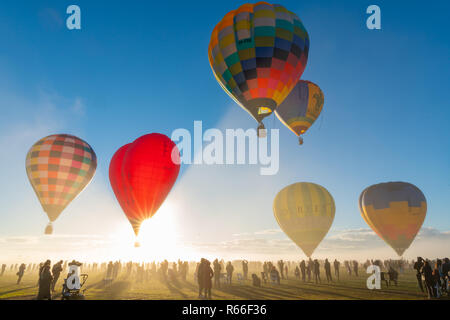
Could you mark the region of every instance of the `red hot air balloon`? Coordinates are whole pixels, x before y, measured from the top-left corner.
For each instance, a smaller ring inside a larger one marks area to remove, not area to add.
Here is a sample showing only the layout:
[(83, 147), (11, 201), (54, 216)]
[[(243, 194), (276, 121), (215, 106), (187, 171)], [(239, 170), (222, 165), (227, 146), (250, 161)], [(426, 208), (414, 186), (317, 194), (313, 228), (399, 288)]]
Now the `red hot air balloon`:
[(155, 214), (166, 198), (177, 178), (180, 169), (179, 152), (174, 142), (164, 135), (157, 133), (151, 133), (143, 136), (137, 139), (132, 143), (121, 147), (114, 155), (111, 161), (109, 171), (110, 182), (117, 199), (133, 228), (136, 236), (138, 236), (141, 223)]

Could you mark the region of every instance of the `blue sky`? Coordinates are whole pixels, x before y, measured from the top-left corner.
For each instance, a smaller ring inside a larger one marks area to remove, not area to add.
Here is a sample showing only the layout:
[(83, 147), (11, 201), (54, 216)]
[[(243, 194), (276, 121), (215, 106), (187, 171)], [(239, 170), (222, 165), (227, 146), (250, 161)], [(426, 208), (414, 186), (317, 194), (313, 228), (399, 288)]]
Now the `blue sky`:
[[(25, 153), (33, 143), (45, 135), (60, 132), (75, 134), (89, 142), (99, 157), (98, 170), (93, 182), (70, 206), (60, 218), (58, 229), (63, 233), (107, 234), (120, 224), (127, 223), (113, 197), (107, 177), (109, 159), (119, 147), (146, 133), (159, 132), (169, 135), (176, 128), (192, 129), (194, 120), (203, 120), (203, 127), (255, 127), (254, 121), (225, 94), (216, 81), (208, 64), (207, 49), (212, 28), (225, 14), (243, 3), (239, 1), (154, 2), (146, 1), (16, 1), (0, 3), (0, 37), (4, 39), (0, 48), (0, 147), (4, 150), (0, 165), (1, 236), (40, 235), (47, 221), (27, 180), (24, 165)], [(295, 136), (272, 117), (266, 120), (266, 127), (280, 129), (280, 172), (274, 177), (258, 177), (257, 169), (245, 167), (221, 167), (213, 168), (184, 166), (171, 196), (174, 203), (179, 198), (178, 221), (183, 227), (178, 235), (187, 241), (200, 239), (204, 242), (226, 241), (236, 235), (278, 228), (272, 214), (272, 199), (281, 188), (296, 181), (313, 181), (326, 187), (334, 197), (337, 209), (332, 231), (367, 228), (358, 211), (357, 199), (363, 189), (372, 184), (388, 181), (405, 181), (413, 183), (423, 191), (428, 201), (428, 212), (424, 226), (444, 232), (450, 229), (448, 203), (450, 187), (450, 160), (448, 123), (450, 116), (448, 93), (450, 86), (450, 38), (448, 34), (448, 15), (450, 4), (445, 1), (422, 2), (416, 1), (281, 1), (280, 3), (300, 17), (309, 33), (311, 42), (308, 64), (302, 78), (317, 83), (325, 93), (325, 105), (321, 116), (305, 137), (305, 144), (299, 149)], [(71, 31), (65, 27), (66, 7), (71, 4), (80, 5), (82, 17), (82, 30)], [(367, 30), (365, 8), (375, 3), (381, 7), (382, 30)]]

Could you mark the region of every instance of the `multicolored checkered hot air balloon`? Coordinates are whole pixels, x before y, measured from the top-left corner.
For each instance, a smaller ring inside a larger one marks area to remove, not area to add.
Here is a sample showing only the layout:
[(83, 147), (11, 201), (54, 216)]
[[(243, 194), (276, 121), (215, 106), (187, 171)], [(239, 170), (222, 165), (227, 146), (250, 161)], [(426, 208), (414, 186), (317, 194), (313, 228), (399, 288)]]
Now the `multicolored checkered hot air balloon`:
[(306, 132), (319, 116), (322, 110), (324, 103), (324, 96), (322, 90), (315, 84), (309, 81), (299, 80), (294, 88), (283, 102), (279, 105), (275, 111), (275, 113), (281, 122), (299, 137), (299, 143), (303, 145), (303, 139), (301, 136)]
[(263, 2), (259, 2), (255, 4), (244, 4), (236, 10), (231, 11), (217, 24), (212, 33), (208, 51), (210, 65), (217, 80), (224, 90), (244, 109), (260, 123), (259, 129), (264, 128), (261, 121), (275, 110), (283, 101), (294, 87), (306, 67), (309, 49), (309, 36), (299, 17), (280, 5)]
[(373, 185), (365, 189), (361, 194), (359, 200), (359, 207), (362, 217), (375, 233), (393, 248), (399, 256), (402, 256), (405, 250), (410, 246), (421, 227), (425, 218), (427, 209), (427, 204), (424, 194), (415, 186), (409, 183), (403, 182), (390, 182)]
[(298, 245), (309, 258), (320, 243), (328, 232), (333, 222), (335, 214), (335, 205), (334, 200), (330, 193), (323, 187), (314, 183), (300, 182), (288, 186), (282, 189), (276, 196), (273, 205), (273, 209), (276, 220), (286, 235)]
[(26, 169), (29, 180), (41, 204), (43, 209), (47, 214), (50, 222), (45, 231), (46, 234), (51, 234), (53, 230), (52, 224), (67, 206), (86, 186), (91, 180), (95, 173), (97, 165), (97, 158), (95, 152), (88, 143), (77, 137), (66, 134), (57, 134), (48, 136), (40, 140), (33, 145), (29, 151), (26, 158)]

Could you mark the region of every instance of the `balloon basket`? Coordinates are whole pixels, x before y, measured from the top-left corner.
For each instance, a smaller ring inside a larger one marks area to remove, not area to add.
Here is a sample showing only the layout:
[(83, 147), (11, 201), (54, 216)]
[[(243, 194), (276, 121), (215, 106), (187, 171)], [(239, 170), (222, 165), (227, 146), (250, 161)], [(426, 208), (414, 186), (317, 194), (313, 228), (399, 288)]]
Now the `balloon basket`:
[(46, 227), (44, 233), (45, 235), (49, 235), (53, 233), (53, 228), (51, 223), (49, 223)]
[(303, 145), (304, 140), (303, 139), (300, 135), (299, 137), (299, 145)]
[(257, 128), (257, 136), (260, 138), (266, 138), (267, 134), (267, 130), (265, 128), (264, 124), (262, 123), (261, 122)]
[(137, 240), (134, 245), (135, 248), (139, 248), (141, 245)]

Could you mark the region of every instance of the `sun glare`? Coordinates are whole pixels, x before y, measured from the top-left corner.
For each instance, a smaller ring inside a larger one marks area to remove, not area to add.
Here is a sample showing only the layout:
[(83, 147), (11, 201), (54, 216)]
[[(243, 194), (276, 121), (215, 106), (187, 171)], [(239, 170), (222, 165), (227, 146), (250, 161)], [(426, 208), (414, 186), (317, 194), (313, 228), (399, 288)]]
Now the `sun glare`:
[[(177, 230), (176, 208), (172, 203), (168, 202), (163, 204), (153, 217), (144, 221), (141, 226), (139, 237), (135, 237), (131, 227), (128, 225), (123, 227), (117, 234), (123, 244), (118, 254), (120, 259), (138, 261), (160, 261), (165, 259), (172, 260), (177, 260), (182, 253), (180, 248), (177, 245), (177, 239), (179, 234)], [(135, 240), (140, 243), (140, 247), (134, 247)]]

